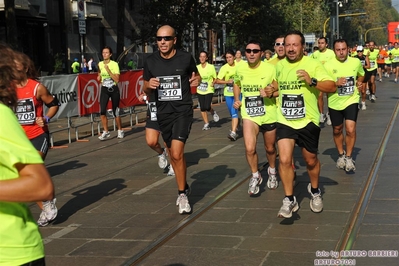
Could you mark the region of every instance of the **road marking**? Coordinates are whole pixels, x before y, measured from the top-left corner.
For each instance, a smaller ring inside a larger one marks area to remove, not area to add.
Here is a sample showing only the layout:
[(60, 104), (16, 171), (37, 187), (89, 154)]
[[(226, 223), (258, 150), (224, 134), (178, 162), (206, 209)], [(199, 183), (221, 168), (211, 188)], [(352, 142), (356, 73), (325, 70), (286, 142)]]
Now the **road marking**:
[(148, 186), (133, 193), (131, 194), (134, 195), (140, 195), (145, 193), (151, 189), (156, 187), (175, 178), (174, 176), (168, 176)]
[(221, 149), (209, 155), (209, 158), (212, 158), (229, 149), (235, 146), (236, 145), (231, 144), (229, 145), (228, 145)]
[(57, 239), (75, 230), (82, 225), (80, 224), (70, 224), (69, 226), (49, 236), (44, 239), (43, 238), (43, 243), (45, 244), (49, 243), (55, 239)]

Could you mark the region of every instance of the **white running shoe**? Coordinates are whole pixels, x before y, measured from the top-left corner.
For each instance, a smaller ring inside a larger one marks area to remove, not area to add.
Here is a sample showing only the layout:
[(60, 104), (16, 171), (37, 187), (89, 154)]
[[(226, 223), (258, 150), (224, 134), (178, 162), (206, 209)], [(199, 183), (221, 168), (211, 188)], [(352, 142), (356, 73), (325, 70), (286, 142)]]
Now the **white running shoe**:
[(167, 167), (168, 163), (166, 156), (167, 156), (166, 149), (163, 149), (163, 153), (159, 155), (158, 156), (158, 165), (161, 169), (165, 169)]
[(370, 90), (368, 88), (366, 91), (366, 95), (370, 95)]
[(230, 133), (228, 134), (228, 138), (233, 141), (236, 141), (237, 137), (237, 133), (235, 132), (230, 130)]
[(55, 198), (52, 200), (43, 202), (43, 209), (37, 222), (38, 226), (39, 226), (43, 227), (48, 225), (49, 223), (55, 219), (58, 213), (58, 210), (55, 204), (56, 204), (56, 198)]
[(361, 105), (361, 110), (366, 110), (366, 106), (365, 102), (362, 102)]
[(172, 166), (173, 165), (169, 165), (169, 172), (168, 170), (167, 176), (174, 176), (175, 174), (174, 170)]
[(329, 113), (327, 113), (326, 116), (326, 124), (328, 125), (332, 125), (332, 124)]
[(373, 94), (372, 93), (370, 100), (373, 102), (377, 101), (376, 100), (376, 96)]
[(203, 130), (209, 130), (210, 128), (209, 123), (206, 124), (205, 123), (202, 129)]
[(103, 131), (103, 132), (98, 138), (103, 141), (103, 140), (107, 140), (106, 139), (110, 138), (110, 132), (109, 131), (105, 132), (107, 131)]
[(214, 111), (213, 118), (214, 122), (218, 122), (220, 118), (219, 117), (217, 113), (215, 112), (217, 111)]
[(341, 155), (339, 155), (339, 156), (336, 163), (336, 167), (340, 169), (344, 169), (346, 164), (345, 159), (346, 155), (345, 157), (345, 152)]
[(345, 161), (345, 171), (348, 172), (355, 171), (356, 169), (355, 165), (355, 161), (350, 157), (346, 156)]
[(323, 113), (320, 113), (319, 123), (320, 121), (320, 123), (324, 123), (325, 121), (325, 117)]
[(258, 177), (251, 177), (249, 183), (248, 193), (249, 195), (253, 195), (259, 193), (259, 186), (262, 182), (263, 180), (260, 174), (261, 173), (258, 173)]
[(310, 208), (313, 212), (318, 213), (322, 211), (323, 209), (323, 203), (320, 188), (319, 190), (318, 188), (319, 192), (314, 194), (311, 192), (311, 185), (309, 182), (308, 189), (309, 194), (310, 192), (311, 197), (310, 204)]
[(117, 138), (119, 139), (123, 139), (124, 137), (124, 131), (122, 130), (118, 130), (118, 133)]
[(278, 188), (279, 183), (277, 179), (277, 173), (274, 173), (274, 174), (270, 172), (270, 167), (268, 167), (268, 177), (269, 175), (267, 182), (267, 187), (270, 189), (274, 190)]
[(292, 213), (297, 211), (299, 208), (299, 206), (296, 200), (296, 198), (294, 195), (294, 201), (290, 201), (288, 197), (285, 197), (283, 200), (283, 204), (278, 213), (278, 217), (281, 218), (290, 218), (292, 217)]
[(179, 214), (189, 213), (191, 212), (191, 208), (186, 194), (182, 193), (178, 196), (177, 203), (178, 201)]

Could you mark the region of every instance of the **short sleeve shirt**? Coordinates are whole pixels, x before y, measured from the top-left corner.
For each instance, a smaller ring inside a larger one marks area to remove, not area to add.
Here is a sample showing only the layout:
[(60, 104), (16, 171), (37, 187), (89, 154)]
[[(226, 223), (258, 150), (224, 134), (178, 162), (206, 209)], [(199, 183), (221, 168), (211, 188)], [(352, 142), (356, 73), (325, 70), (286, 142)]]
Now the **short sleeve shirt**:
[(197, 94), (203, 95), (207, 94), (214, 93), (214, 89), (213, 82), (215, 78), (216, 80), (216, 71), (214, 65), (207, 63), (206, 64), (203, 68), (201, 64), (197, 65), (197, 68), (199, 73), (201, 77), (201, 81), (198, 87), (197, 88)]
[[(114, 81), (106, 70), (104, 66), (104, 62), (102, 60), (99, 64), (99, 68), (101, 77), (101, 82), (103, 86), (110, 87), (116, 85), (116, 82)], [(120, 71), (119, 66), (116, 62), (111, 60), (108, 64), (108, 66), (110, 70), (113, 74), (120, 74)]]
[(235, 66), (228, 65), (230, 64), (226, 64), (221, 67), (217, 76), (218, 79), (227, 81), (229, 80), (233, 80), (233, 82), (230, 84), (226, 84), (225, 88), (224, 89), (224, 96), (234, 96), (233, 90), (234, 79), (236, 72), (236, 64), (233, 65)]

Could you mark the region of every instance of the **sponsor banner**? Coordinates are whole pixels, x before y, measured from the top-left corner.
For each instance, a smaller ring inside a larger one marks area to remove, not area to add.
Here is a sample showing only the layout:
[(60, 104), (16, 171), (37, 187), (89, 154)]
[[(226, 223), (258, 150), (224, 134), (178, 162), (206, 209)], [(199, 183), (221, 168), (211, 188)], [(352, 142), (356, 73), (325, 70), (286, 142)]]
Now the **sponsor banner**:
[[(100, 108), (99, 104), (101, 87), (100, 83), (97, 80), (97, 72), (92, 74), (82, 74), (78, 76), (78, 84), (79, 106), (79, 113), (81, 116), (100, 112)], [(120, 92), (120, 108), (124, 108), (137, 105), (142, 105), (143, 103), (138, 100), (138, 96), (142, 93), (143, 89), (143, 70), (138, 70), (136, 71), (132, 71), (122, 72), (119, 80), (118, 85)], [(106, 109), (112, 109), (111, 101), (109, 101)]]
[[(60, 118), (70, 117), (79, 115), (78, 108), (78, 101), (79, 101), (77, 89), (78, 76), (76, 73), (71, 75), (65, 75), (49, 76), (41, 77), (40, 81), (49, 91), (53, 96), (57, 98), (60, 103), (61, 104), (57, 113), (53, 118), (53, 120)], [(44, 106), (44, 113), (47, 113), (47, 108), (48, 107)]]

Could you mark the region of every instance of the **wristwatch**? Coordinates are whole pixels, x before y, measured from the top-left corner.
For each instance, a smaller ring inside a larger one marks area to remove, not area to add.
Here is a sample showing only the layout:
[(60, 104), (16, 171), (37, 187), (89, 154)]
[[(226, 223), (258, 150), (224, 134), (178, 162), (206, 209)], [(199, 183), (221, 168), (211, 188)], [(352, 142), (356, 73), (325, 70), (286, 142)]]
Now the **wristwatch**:
[(312, 78), (311, 79), (311, 83), (309, 84), (312, 88), (313, 87), (317, 86), (318, 81), (316, 80), (318, 79)]

